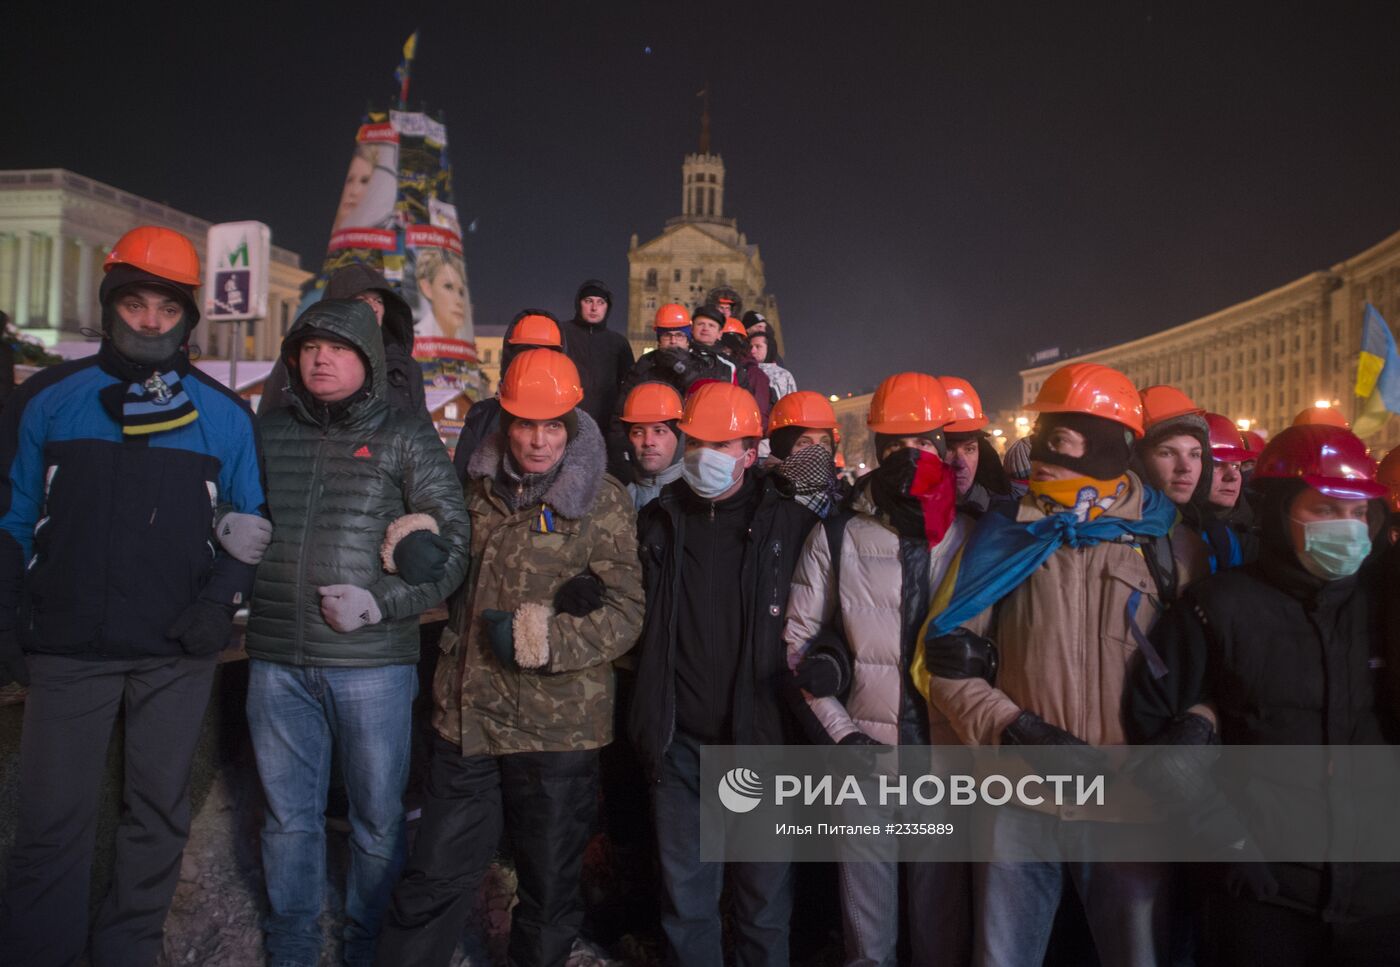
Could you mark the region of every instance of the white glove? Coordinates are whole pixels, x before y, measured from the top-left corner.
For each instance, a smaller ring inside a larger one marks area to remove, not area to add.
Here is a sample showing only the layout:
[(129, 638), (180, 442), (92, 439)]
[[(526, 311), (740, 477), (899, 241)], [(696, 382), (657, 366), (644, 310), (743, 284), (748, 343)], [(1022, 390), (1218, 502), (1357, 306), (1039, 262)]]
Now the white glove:
[(271, 541), (273, 530), (271, 522), (257, 514), (247, 514), (230, 511), (222, 515), (215, 523), (216, 538), (226, 552), (241, 562), (250, 565), (259, 565)]
[(365, 626), (380, 623), (382, 615), (372, 594), (367, 590), (354, 585), (338, 584), (318, 588), (321, 597), (321, 613), (330, 627), (339, 633), (349, 633)]

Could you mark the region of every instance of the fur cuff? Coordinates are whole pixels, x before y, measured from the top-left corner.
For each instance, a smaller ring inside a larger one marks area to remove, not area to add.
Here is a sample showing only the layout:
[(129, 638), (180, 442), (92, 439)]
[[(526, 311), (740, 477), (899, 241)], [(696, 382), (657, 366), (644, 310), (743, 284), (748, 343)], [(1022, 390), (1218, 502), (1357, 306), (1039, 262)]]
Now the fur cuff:
[(394, 559), (394, 552), (399, 542), (409, 534), (417, 531), (426, 530), (436, 534), (440, 533), (436, 520), (429, 514), (414, 513), (398, 518), (388, 526), (381, 548), (381, 561), (385, 571), (391, 574), (398, 572)]
[(548, 664), (550, 657), (548, 638), (550, 622), (554, 613), (552, 608), (543, 604), (523, 603), (517, 609), (514, 616), (514, 637), (516, 662), (520, 667), (530, 669), (542, 669)]

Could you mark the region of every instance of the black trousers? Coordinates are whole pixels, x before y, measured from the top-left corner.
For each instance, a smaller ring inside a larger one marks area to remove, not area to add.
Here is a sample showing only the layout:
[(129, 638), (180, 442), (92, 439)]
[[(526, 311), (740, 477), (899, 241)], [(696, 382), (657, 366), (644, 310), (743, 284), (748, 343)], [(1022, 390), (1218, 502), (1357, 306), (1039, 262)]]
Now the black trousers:
[(379, 938), (376, 962), (389, 967), (449, 964), (478, 887), (495, 854), (503, 828), (508, 832), (518, 877), (519, 902), (513, 911), (508, 956), (510, 965), (563, 965), (584, 921), (580, 885), (583, 857), (597, 814), (598, 750), (524, 753), (499, 756), (462, 756), (457, 746), (435, 736), (421, 820), (412, 852), (394, 893)]
[(21, 733), (19, 822), (0, 911), (0, 961), (28, 967), (75, 964), (87, 945), (90, 880), (101, 782), (113, 725), (119, 708), (125, 712), (123, 807), (116, 833), (113, 882), (92, 926), (90, 957), (93, 967), (145, 967), (155, 964), (161, 949), (163, 926), (175, 888), (191, 820), (188, 781), (215, 670), (214, 658), (166, 658), (114, 661), (31, 654), (28, 659), (31, 678)]
[(1383, 967), (1400, 965), (1400, 916), (1381, 916), (1349, 923), (1330, 923), (1311, 913), (1244, 898), (1234, 898), (1216, 889), (1206, 896), (1202, 963), (1211, 967), (1237, 967), (1241, 965), (1266, 965), (1270, 967)]

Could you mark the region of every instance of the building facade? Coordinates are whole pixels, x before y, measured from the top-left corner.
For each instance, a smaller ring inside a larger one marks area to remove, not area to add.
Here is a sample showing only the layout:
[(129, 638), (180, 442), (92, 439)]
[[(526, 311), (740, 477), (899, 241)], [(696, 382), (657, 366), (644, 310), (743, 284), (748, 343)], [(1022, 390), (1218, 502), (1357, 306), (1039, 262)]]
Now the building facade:
[[(1297, 412), (1322, 400), (1340, 409), (1349, 421), (1355, 417), (1360, 401), (1354, 394), (1364, 306), (1369, 302), (1393, 325), (1400, 320), (1400, 232), (1355, 257), (1199, 319), (1133, 341), (1021, 370), (1023, 403), (1032, 402), (1047, 376), (1069, 362), (1096, 362), (1122, 371), (1139, 387), (1164, 383), (1177, 386), (1204, 408), (1243, 422), (1267, 435), (1289, 426)], [(1400, 421), (1393, 421), (1367, 442), (1377, 449), (1400, 444)]]
[[(16, 328), (49, 344), (82, 339), (81, 329), (100, 329), (100, 309), (96, 301), (104, 259), (111, 246), (128, 230), (142, 224), (156, 224), (179, 231), (191, 239), (202, 258), (209, 222), (63, 169), (0, 170), (0, 308), (10, 315)], [(311, 278), (295, 253), (274, 246), (271, 251), (268, 320), (243, 325), (245, 359), (273, 360), (296, 312), (302, 286)], [(201, 321), (192, 339), (208, 357), (227, 358), (232, 345), (232, 326)]]
[(634, 232), (629, 247), (629, 288), (627, 334), (636, 356), (656, 347), (652, 324), (658, 306), (675, 302), (693, 310), (703, 304), (710, 289), (728, 286), (740, 295), (744, 310), (754, 309), (762, 313), (775, 329), (781, 351), (781, 327), (776, 299), (767, 293), (763, 263), (757, 244), (751, 244), (737, 226), (737, 220), (724, 215), (725, 168), (721, 156), (705, 151), (686, 155), (682, 167), (681, 215), (668, 219), (661, 235), (641, 244)]

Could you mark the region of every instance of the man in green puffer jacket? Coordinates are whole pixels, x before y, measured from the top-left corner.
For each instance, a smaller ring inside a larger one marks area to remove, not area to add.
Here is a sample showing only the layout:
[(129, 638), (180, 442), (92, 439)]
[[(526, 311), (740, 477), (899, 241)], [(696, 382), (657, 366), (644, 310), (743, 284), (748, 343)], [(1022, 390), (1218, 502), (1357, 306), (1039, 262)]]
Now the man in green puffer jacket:
[(332, 750), (340, 761), (350, 802), (350, 861), (346, 891), (345, 964), (369, 964), (387, 898), (404, 859), (402, 800), (407, 775), (419, 648), (418, 614), (444, 600), (462, 581), (468, 562), (470, 529), (462, 492), (444, 447), (422, 415), (392, 410), (387, 402), (383, 343), (371, 307), (349, 299), (315, 303), (296, 322), (281, 347), (289, 376), (289, 404), (261, 417), (273, 538), (257, 573), (247, 635), (250, 670), (247, 716), (268, 809), (261, 841), (270, 910), (266, 925), (268, 963), (312, 966), (319, 961), (323, 938), (318, 924), (325, 874), (324, 813)]

